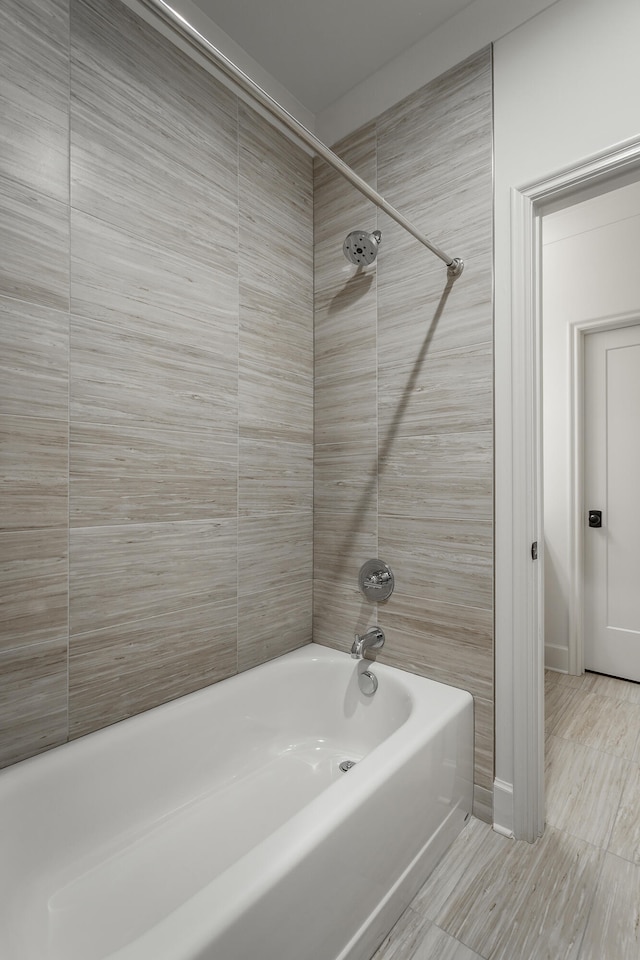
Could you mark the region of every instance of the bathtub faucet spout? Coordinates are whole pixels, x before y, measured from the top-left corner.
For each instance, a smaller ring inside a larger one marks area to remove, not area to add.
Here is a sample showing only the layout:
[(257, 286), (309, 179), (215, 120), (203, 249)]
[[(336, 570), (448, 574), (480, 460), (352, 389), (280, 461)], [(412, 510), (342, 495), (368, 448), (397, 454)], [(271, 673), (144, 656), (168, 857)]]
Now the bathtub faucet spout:
[(354, 641), (351, 650), (351, 657), (355, 659), (362, 659), (367, 649), (379, 649), (384, 645), (385, 639), (384, 633), (378, 626), (374, 626), (363, 635), (361, 636), (356, 632), (354, 636)]

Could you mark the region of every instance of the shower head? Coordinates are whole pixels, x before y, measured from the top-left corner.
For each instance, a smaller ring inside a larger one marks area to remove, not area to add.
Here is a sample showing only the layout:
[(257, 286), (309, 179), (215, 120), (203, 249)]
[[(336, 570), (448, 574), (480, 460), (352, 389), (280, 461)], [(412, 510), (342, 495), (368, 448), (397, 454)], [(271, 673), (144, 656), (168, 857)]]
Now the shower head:
[(381, 233), (377, 229), (370, 234), (361, 230), (357, 230), (348, 234), (343, 245), (343, 251), (345, 256), (350, 262), (359, 266), (373, 263), (376, 258), (381, 240)]

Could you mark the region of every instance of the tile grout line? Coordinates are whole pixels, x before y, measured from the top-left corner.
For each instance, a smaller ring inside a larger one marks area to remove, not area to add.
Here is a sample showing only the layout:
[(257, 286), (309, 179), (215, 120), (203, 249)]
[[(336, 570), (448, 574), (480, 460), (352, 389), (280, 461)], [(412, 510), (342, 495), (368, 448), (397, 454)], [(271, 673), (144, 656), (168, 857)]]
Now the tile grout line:
[[(478, 957), (478, 960), (489, 960), (488, 955), (480, 953), (472, 948), (463, 941), (444, 930), (435, 921), (431, 921), (432, 925), (452, 940), (459, 944), (467, 950), (468, 950), (473, 954), (474, 960)], [(413, 960), (413, 956), (407, 959), (409, 960)]]
[[(591, 912), (604, 868), (606, 857), (613, 854), (609, 854), (609, 847), (619, 812), (627, 781), (632, 772), (633, 760), (607, 750), (599, 749), (570, 738), (557, 737), (568, 743), (575, 743), (590, 751), (624, 761), (628, 766), (627, 775), (623, 783), (615, 813), (612, 817), (611, 824), (608, 834), (601, 845), (596, 845), (586, 841), (589, 845), (600, 852), (601, 860), (589, 900), (589, 904), (584, 925), (575, 954), (575, 960), (579, 960), (583, 955), (583, 950)], [(582, 691), (583, 683), (578, 687), (566, 687), (576, 692), (578, 696), (585, 698), (591, 695), (591, 691)], [(556, 828), (562, 833), (569, 837), (574, 836), (567, 831)], [(639, 730), (635, 744), (636, 748), (640, 732)], [(548, 736), (558, 736), (553, 733)], [(620, 702), (631, 702), (629, 701), (616, 701)]]
[(68, 207), (67, 211), (68, 237), (67, 265), (68, 273), (67, 336), (67, 646), (66, 669), (66, 741), (69, 742), (71, 729), (70, 692), (71, 644), (71, 605), (70, 601), (71, 589), (71, 460), (71, 301), (72, 275), (72, 218), (71, 213), (72, 191), (71, 156), (71, 127), (72, 121), (71, 96), (72, 71), (71, 66), (72, 52), (71, 48), (72, 14), (71, 4), (68, 8), (67, 37), (67, 61), (68, 83), (67, 118), (67, 165)]
[(589, 901), (589, 908), (585, 912), (585, 922), (575, 955), (575, 960), (580, 960), (585, 942), (586, 933), (589, 923), (589, 919), (594, 903), (597, 890), (599, 886), (604, 866), (607, 853), (605, 849), (597, 847), (596, 849), (600, 850), (601, 854), (601, 861), (597, 873)]
[(610, 756), (620, 760), (623, 760), (629, 763), (638, 763), (632, 757), (586, 743), (573, 737), (568, 737), (559, 735), (553, 732), (548, 732), (545, 737), (545, 742), (550, 737), (569, 743), (575, 744), (584, 748), (606, 756)]
[(234, 96), (235, 110), (236, 183), (236, 255), (237, 259), (236, 292), (237, 316), (236, 315), (237, 333), (236, 376), (236, 529), (236, 589), (235, 606), (236, 628), (235, 659), (235, 676), (239, 673), (240, 658), (239, 654), (240, 636), (240, 518), (241, 509), (240, 486), (241, 469), (240, 465), (241, 451), (241, 425), (240, 421), (241, 387), (241, 276), (242, 266), (240, 260), (241, 236), (241, 207), (240, 184), (241, 174), (240, 170), (241, 158), (241, 120), (239, 98)]
[(623, 783), (615, 813), (612, 819), (610, 829), (607, 837), (602, 849), (606, 854), (610, 854), (610, 846), (618, 819), (620, 812), (627, 785), (634, 772), (633, 768), (638, 765), (632, 760), (627, 761), (628, 767), (626, 776)]

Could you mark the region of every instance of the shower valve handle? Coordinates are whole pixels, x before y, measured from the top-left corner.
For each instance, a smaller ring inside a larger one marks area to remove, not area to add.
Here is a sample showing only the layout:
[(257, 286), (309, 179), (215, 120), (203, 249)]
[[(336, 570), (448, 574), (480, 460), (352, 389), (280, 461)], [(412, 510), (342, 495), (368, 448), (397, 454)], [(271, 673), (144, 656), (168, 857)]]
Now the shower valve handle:
[(364, 579), (364, 586), (373, 589), (382, 589), (386, 583), (387, 583), (391, 580), (391, 576), (390, 572), (384, 570), (373, 574), (370, 576)]

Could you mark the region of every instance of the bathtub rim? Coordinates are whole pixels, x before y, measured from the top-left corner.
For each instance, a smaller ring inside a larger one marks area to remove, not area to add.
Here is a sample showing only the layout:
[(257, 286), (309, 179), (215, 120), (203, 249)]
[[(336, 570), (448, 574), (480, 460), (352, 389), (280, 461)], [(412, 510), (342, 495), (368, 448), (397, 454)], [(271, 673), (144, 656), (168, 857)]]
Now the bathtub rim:
[[(274, 831), (189, 899), (179, 905), (156, 924), (106, 956), (104, 960), (137, 960), (149, 956), (162, 960), (175, 960), (178, 935), (182, 951), (187, 930), (190, 943), (189, 956), (200, 956), (219, 927), (212, 917), (211, 904), (215, 886), (223, 880), (239, 883), (243, 890), (251, 888), (250, 903), (258, 900), (265, 891), (316, 848), (326, 832), (327, 825), (321, 814), (330, 792), (344, 819), (411, 758), (420, 744), (447, 723), (463, 706), (474, 703), (468, 692), (387, 665), (366, 661), (382, 678), (391, 677), (412, 699), (408, 718), (372, 750), (378, 762), (368, 755), (359, 762), (356, 769), (327, 787)], [(214, 684), (139, 714), (86, 735), (36, 757), (27, 758), (4, 771), (0, 784), (16, 779), (19, 788), (25, 773), (34, 778), (46, 766), (57, 765), (62, 757), (70, 757), (69, 762), (82, 762), (82, 754), (98, 746), (103, 739), (126, 738), (133, 723), (137, 728), (154, 727), (167, 711), (176, 711), (181, 701), (196, 704), (213, 696), (218, 684)], [(350, 661), (346, 653), (317, 644), (306, 644), (296, 650), (230, 678), (226, 686), (240, 684), (249, 672), (258, 677), (279, 668), (282, 661), (309, 663), (316, 662), (336, 663), (343, 674), (350, 665), (354, 671), (362, 661)], [(446, 686), (447, 709), (434, 718), (431, 706), (422, 699), (426, 690), (438, 690), (441, 696)], [(227, 926), (240, 914), (247, 908), (247, 896), (226, 905), (218, 921)], [(269, 861), (270, 872), (251, 877), (245, 873), (257, 850)], [(406, 727), (412, 721), (421, 736), (406, 737)], [(433, 834), (415, 858), (416, 863), (433, 843)], [(336, 960), (356, 958), (349, 949)], [(281, 847), (280, 840), (284, 831), (288, 842)], [(457, 815), (457, 806), (447, 819)]]

